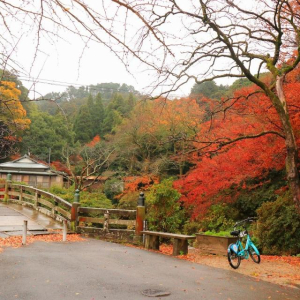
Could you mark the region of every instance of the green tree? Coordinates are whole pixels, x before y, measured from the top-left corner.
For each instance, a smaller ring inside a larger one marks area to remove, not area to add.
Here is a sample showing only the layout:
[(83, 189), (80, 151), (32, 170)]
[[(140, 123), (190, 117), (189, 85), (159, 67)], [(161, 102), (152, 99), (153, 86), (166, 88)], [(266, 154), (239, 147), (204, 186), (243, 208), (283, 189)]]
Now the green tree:
[(113, 109), (111, 110), (107, 110), (106, 112), (106, 116), (103, 122), (103, 132), (104, 134), (111, 133), (115, 133), (117, 126), (121, 124), (123, 119), (119, 111)]
[(82, 105), (75, 119), (74, 126), (75, 137), (75, 141), (78, 141), (82, 143), (86, 143), (92, 140), (94, 131), (93, 130), (93, 126), (92, 117), (90, 113), (89, 109), (87, 105)]
[(219, 99), (223, 96), (225, 96), (226, 92), (228, 89), (228, 87), (221, 85), (220, 86), (218, 85), (213, 81), (207, 81), (209, 82), (204, 82), (199, 84), (195, 84), (192, 89), (191, 91), (191, 95), (195, 96), (199, 95), (204, 96), (208, 98), (215, 99)]
[(62, 148), (67, 144), (73, 144), (74, 133), (68, 128), (70, 127), (67, 122), (64, 116), (60, 113), (54, 116), (49, 115), (48, 113), (42, 112), (37, 109), (29, 115), (31, 122), (30, 129), (25, 132), (22, 142), (21, 146), (22, 152), (27, 152), (28, 150), (33, 154), (39, 158), (48, 161), (49, 151), (51, 152), (51, 160), (60, 160), (62, 156)]
[(184, 210), (181, 208), (179, 200), (181, 196), (179, 192), (172, 187), (172, 178), (161, 181), (161, 183), (153, 186), (150, 191), (147, 195), (147, 219), (149, 223), (149, 229), (157, 231), (169, 232), (174, 233), (178, 231), (184, 222)]
[(95, 98), (94, 111), (94, 135), (98, 135), (97, 134), (101, 136), (103, 133), (103, 127), (102, 129), (104, 119), (104, 115), (105, 113), (101, 95), (102, 94), (98, 93)]
[(283, 254), (294, 255), (300, 253), (300, 215), (298, 214), (290, 193), (280, 196), (275, 202), (265, 202), (257, 211), (259, 219), (256, 234), (259, 240), (259, 246), (265, 254)]

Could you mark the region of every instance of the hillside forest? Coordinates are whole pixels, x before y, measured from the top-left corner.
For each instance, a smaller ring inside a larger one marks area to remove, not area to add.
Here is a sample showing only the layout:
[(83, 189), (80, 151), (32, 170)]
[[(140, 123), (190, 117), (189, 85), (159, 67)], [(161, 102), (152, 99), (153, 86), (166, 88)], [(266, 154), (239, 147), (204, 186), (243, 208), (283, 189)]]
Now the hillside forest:
[[(300, 216), (299, 209), (292, 200), (288, 185), (285, 168), (286, 149), (279, 118), (266, 96), (246, 79), (239, 79), (230, 86), (217, 85), (214, 81), (194, 85), (188, 97), (169, 100), (165, 98), (150, 99), (136, 91), (134, 87), (125, 84), (109, 83), (78, 87), (70, 86), (62, 93), (52, 92), (33, 102), (28, 96), (28, 92), (16, 74), (2, 70), (0, 89), (1, 104), (0, 139), (0, 154), (1, 162), (12, 160), (26, 154), (51, 165), (53, 169), (64, 173), (68, 178), (70, 186), (64, 188), (52, 187), (52, 192), (72, 202), (75, 188), (81, 191), (82, 201), (88, 206), (101, 207), (136, 208), (138, 194), (142, 191), (146, 194), (147, 216), (150, 229), (172, 232), (184, 232), (190, 234), (201, 231), (220, 233), (231, 229), (235, 221), (251, 216), (258, 216), (258, 221), (252, 228), (257, 242), (264, 253), (275, 254), (300, 254)], [(284, 90), (297, 143), (300, 147), (300, 109), (298, 97), (300, 93), (300, 68), (286, 75)], [(272, 79), (266, 72), (262, 79), (267, 82)]]

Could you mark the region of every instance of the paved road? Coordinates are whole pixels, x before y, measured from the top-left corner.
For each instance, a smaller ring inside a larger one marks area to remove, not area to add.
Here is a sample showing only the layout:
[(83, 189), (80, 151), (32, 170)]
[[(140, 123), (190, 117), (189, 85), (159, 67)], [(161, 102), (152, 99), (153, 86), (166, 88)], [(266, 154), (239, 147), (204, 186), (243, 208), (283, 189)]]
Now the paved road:
[(161, 299), (180, 300), (194, 300), (203, 299), (216, 300), (220, 299), (229, 300), (241, 299), (245, 300), (276, 299), (300, 299), (300, 290), (281, 287), (270, 283), (260, 281), (238, 274), (233, 271), (228, 271), (195, 264), (159, 254), (103, 241), (89, 239), (84, 242), (68, 243), (49, 243), (37, 242), (21, 248), (15, 249), (8, 248), (0, 254), (0, 300), (20, 299), (25, 300), (57, 300), (64, 299), (97, 300), (101, 299), (114, 300), (144, 300), (149, 298), (141, 294), (143, 290), (150, 289), (158, 289), (171, 292), (171, 295)]
[(42, 231), (46, 231), (49, 229), (61, 229), (62, 225), (58, 222), (49, 217), (42, 214), (37, 211), (30, 209), (20, 205), (14, 204), (4, 204), (0, 203), (0, 237), (4, 238), (8, 236), (15, 235), (22, 235), (24, 220), (28, 220), (28, 234), (37, 234)]

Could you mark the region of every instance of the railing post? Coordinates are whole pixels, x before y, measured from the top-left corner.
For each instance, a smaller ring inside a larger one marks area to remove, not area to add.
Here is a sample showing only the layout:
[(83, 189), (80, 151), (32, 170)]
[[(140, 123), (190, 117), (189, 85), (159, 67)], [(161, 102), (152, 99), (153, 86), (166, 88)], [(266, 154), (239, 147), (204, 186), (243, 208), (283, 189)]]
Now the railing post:
[(27, 227), (28, 221), (26, 220), (24, 220), (23, 230), (22, 241), (22, 245), (26, 245), (27, 233)]
[(105, 233), (109, 233), (109, 211), (106, 211), (104, 214), (104, 219), (103, 230)]
[(76, 189), (75, 191), (74, 198), (74, 202), (79, 203), (80, 203), (80, 193), (79, 189)]
[(63, 220), (63, 242), (67, 241), (67, 220)]
[(20, 202), (23, 201), (23, 188), (21, 185), (20, 187), (19, 200)]
[(4, 198), (4, 202), (8, 202), (9, 198), (9, 194), (10, 186), (12, 175), (9, 173), (8, 172), (5, 184), (5, 191)]
[(39, 195), (37, 190), (35, 190), (35, 191), (34, 206), (36, 210), (38, 207), (38, 201)]
[(76, 228), (78, 223), (78, 210), (80, 206), (80, 196), (78, 188), (75, 192), (74, 197), (74, 203), (73, 201), (71, 211), (70, 226), (72, 231), (76, 232)]
[(54, 219), (56, 219), (56, 208), (58, 205), (58, 203), (54, 195), (52, 195), (53, 203), (53, 207), (51, 209), (51, 217)]
[(140, 232), (143, 231), (143, 227), (145, 218), (145, 199), (144, 194), (142, 191), (138, 199), (138, 204), (136, 214), (136, 225), (135, 234), (135, 238), (137, 241), (141, 241), (142, 239), (142, 235), (144, 235)]

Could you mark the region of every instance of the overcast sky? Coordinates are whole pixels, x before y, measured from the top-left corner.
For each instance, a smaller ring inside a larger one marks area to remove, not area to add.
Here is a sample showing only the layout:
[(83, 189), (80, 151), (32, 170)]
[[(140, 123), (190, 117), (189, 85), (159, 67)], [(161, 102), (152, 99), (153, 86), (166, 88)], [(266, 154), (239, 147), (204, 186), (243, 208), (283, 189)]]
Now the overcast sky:
[[(153, 72), (151, 75), (149, 70), (137, 60), (133, 59), (129, 62), (128, 71), (118, 57), (104, 45), (94, 42), (89, 42), (87, 47), (78, 36), (68, 34), (61, 31), (60, 34), (62, 38), (51, 41), (44, 39), (41, 40), (39, 46), (39, 53), (35, 54), (37, 42), (36, 37), (36, 32), (26, 32), (26, 34), (20, 34), (21, 28), (17, 33), (21, 36), (20, 40), (16, 40), (17, 47), (13, 50), (13, 47), (6, 50), (19, 65), (16, 69), (21, 70), (20, 74), (20, 78), (25, 86), (33, 92), (29, 93), (31, 97), (37, 97), (53, 91), (58, 92), (64, 91), (69, 84), (80, 85), (86, 85), (110, 82), (132, 85), (137, 90), (143, 93), (148, 94), (150, 90), (148, 86), (153, 80)], [(191, 82), (176, 92), (174, 96), (187, 96), (190, 92), (193, 82)]]
[[(72, 83), (82, 85), (86, 85), (109, 82), (132, 85), (140, 92), (147, 91), (147, 85), (151, 80), (148, 72), (144, 70), (146, 68), (133, 60), (129, 67), (131, 74), (130, 74), (120, 60), (108, 49), (105, 46), (97, 44), (90, 44), (89, 48), (83, 48), (82, 42), (73, 36), (69, 42), (61, 41), (51, 48), (49, 47), (47, 52), (40, 53), (38, 59), (32, 68), (35, 47), (34, 46), (31, 39), (27, 37), (20, 44), (16, 57), (17, 61), (20, 62), (25, 72), (21, 76), (24, 85), (29, 88), (43, 94), (53, 91), (64, 91), (67, 85), (59, 82)], [(189, 85), (186, 89), (180, 91), (179, 94), (188, 94), (192, 85)], [(31, 81), (26, 81), (26, 79), (30, 80), (34, 79), (38, 80), (34, 88)], [(47, 79), (49, 84), (43, 83)]]
[[(43, 3), (57, 3), (50, 1), (39, 2), (41, 1), (24, 2), (17, 0), (15, 1), (24, 7), (15, 15), (11, 12), (7, 14), (5, 21), (10, 25), (7, 31), (4, 25), (0, 27), (0, 36), (9, 37), (9, 46), (5, 46), (3, 51), (13, 60), (19, 64), (16, 70), (21, 70), (20, 77), (26, 87), (33, 91), (30, 95), (38, 97), (52, 91), (62, 92), (69, 85), (78, 86), (109, 82), (132, 85), (139, 91), (145, 94), (149, 94), (151, 90), (149, 86), (154, 80), (158, 80), (154, 86), (161, 88), (156, 94), (163, 90), (163, 84), (159, 83), (159, 77), (157, 71), (143, 65), (136, 59), (127, 61), (130, 74), (116, 55), (101, 43), (109, 44), (116, 53), (121, 53), (120, 43), (108, 36), (99, 26), (103, 26), (107, 29), (113, 28), (118, 38), (129, 40), (135, 45), (139, 45), (141, 31), (137, 31), (135, 21), (141, 21), (130, 18), (124, 22), (125, 10), (118, 10), (118, 16), (115, 21), (114, 10), (117, 6), (112, 6), (111, 1), (89, 2), (94, 6), (99, 6), (103, 2), (108, 3), (106, 7), (97, 7), (97, 12), (103, 11), (99, 16), (100, 24), (96, 25), (84, 15), (84, 9), (77, 9), (72, 0), (66, 0), (65, 11), (76, 12), (83, 22), (89, 22), (89, 28), (99, 36), (102, 41), (94, 42), (89, 42), (86, 48), (82, 38), (61, 29), (57, 30), (55, 22), (47, 20), (54, 19), (64, 25), (69, 20), (65, 13), (59, 8), (55, 8), (59, 13), (58, 19), (53, 15), (50, 7), (45, 15), (47, 19), (43, 18), (42, 28), (51, 33), (51, 37), (44, 36), (40, 41), (38, 31), (40, 16), (39, 6)], [(164, 29), (172, 33), (168, 38), (173, 45), (172, 51), (174, 55), (169, 55), (164, 63), (172, 69), (172, 65), (182, 66), (184, 54), (187, 48), (195, 45), (194, 38), (186, 35), (185, 28), (193, 25), (182, 23), (174, 17), (164, 24)], [(161, 44), (154, 39), (148, 44), (151, 34), (143, 43), (142, 54), (154, 65), (160, 66), (164, 60), (163, 54), (164, 48), (160, 53)], [(175, 92), (175, 96), (187, 96), (195, 82), (190, 81)], [(195, 65), (195, 72), (205, 74), (205, 63), (200, 66)], [(80, 27), (77, 22), (69, 21), (67, 27), (72, 28)], [(37, 14), (28, 16), (23, 10), (37, 10)], [(233, 81), (225, 79), (216, 83), (229, 84)], [(83, 30), (87, 40), (90, 33)], [(222, 70), (222, 64), (217, 66)], [(166, 82), (165, 89), (169, 87)], [(126, 22), (126, 30), (123, 29)], [(35, 85), (31, 82), (35, 80)], [(38, 47), (39, 51), (35, 52)], [(152, 57), (153, 50), (155, 53)]]

